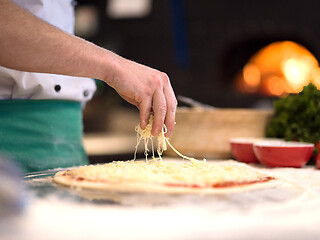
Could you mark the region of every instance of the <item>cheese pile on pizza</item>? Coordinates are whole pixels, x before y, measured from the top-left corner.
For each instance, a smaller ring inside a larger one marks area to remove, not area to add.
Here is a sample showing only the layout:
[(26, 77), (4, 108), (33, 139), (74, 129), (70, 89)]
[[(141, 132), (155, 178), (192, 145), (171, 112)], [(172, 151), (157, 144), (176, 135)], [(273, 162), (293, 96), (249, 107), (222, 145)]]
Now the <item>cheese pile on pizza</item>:
[(247, 166), (233, 165), (220, 165), (198, 160), (186, 161), (168, 161), (164, 160), (148, 161), (132, 161), (117, 161), (101, 165), (89, 165), (57, 173), (54, 178), (55, 182), (63, 185), (76, 187), (85, 189), (114, 190), (125, 192), (155, 192), (178, 193), (196, 193), (201, 192), (214, 193), (224, 191), (227, 189), (232, 190), (239, 190), (259, 184), (261, 186), (276, 180), (273, 177), (267, 176)]
[[(82, 189), (101, 190), (112, 190), (120, 192), (150, 192), (173, 193), (215, 193), (235, 191), (241, 191), (248, 189), (266, 187), (272, 185), (276, 182), (275, 178), (261, 173), (246, 165), (232, 164), (221, 164), (211, 163), (205, 160), (198, 160), (182, 155), (173, 147), (165, 136), (165, 127), (158, 137), (158, 141), (157, 149), (158, 157), (155, 157), (153, 141), (151, 134), (152, 124), (153, 118), (151, 117), (148, 125), (144, 131), (138, 125), (136, 129), (138, 136), (138, 144), (143, 139), (145, 146), (146, 161), (139, 161), (135, 160), (127, 161), (116, 161), (100, 165), (93, 165), (83, 166), (65, 171), (58, 172), (54, 177), (54, 182), (63, 185)], [(188, 160), (178, 161), (169, 161), (162, 159), (161, 155), (167, 148), (167, 143), (181, 157)], [(152, 154), (152, 158), (148, 161), (148, 144), (151, 140)]]

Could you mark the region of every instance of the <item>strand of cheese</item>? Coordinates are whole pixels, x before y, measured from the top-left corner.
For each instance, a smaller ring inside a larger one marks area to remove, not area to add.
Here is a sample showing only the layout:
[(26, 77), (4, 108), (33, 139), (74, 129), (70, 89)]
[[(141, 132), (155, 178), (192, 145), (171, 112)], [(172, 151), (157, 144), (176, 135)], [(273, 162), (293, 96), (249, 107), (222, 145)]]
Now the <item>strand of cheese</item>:
[[(176, 154), (184, 159), (191, 160), (189, 161), (195, 160), (196, 160), (196, 159), (188, 157), (182, 154), (174, 148), (170, 142), (169, 141), (167, 137), (166, 139), (165, 139), (167, 143)], [(206, 161), (205, 158), (204, 161)]]
[[(135, 148), (134, 159), (135, 161), (136, 159), (136, 155), (138, 147), (142, 139), (144, 141), (144, 145), (145, 149), (144, 153), (146, 158), (147, 163), (148, 161), (148, 154), (149, 150), (148, 148), (149, 138), (151, 142), (152, 152), (152, 159), (156, 159), (154, 153), (154, 149), (153, 140), (154, 136), (152, 136), (151, 132), (154, 118), (152, 114), (151, 113), (148, 124), (144, 130), (140, 129), (140, 125), (136, 126), (135, 130), (137, 133), (137, 144)], [(167, 150), (167, 144), (166, 146), (167, 143), (176, 154), (184, 159), (190, 160), (191, 161), (196, 159), (185, 156), (175, 149), (169, 141), (170, 140), (164, 136), (167, 131), (165, 124), (157, 138), (158, 145), (157, 148), (157, 153), (159, 157), (160, 161), (162, 159), (161, 157), (163, 153), (163, 152)]]

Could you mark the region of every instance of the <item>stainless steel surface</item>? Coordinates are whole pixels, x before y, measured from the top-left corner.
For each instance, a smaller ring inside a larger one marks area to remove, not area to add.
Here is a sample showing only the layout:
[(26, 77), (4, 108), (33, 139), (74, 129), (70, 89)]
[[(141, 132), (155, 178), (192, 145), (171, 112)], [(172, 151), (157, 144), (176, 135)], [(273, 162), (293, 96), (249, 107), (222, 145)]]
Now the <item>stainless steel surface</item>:
[(179, 95), (180, 96), (177, 96), (178, 101), (185, 104), (190, 105), (192, 107), (194, 107), (206, 109), (214, 109), (215, 107), (206, 104), (195, 100), (191, 98)]

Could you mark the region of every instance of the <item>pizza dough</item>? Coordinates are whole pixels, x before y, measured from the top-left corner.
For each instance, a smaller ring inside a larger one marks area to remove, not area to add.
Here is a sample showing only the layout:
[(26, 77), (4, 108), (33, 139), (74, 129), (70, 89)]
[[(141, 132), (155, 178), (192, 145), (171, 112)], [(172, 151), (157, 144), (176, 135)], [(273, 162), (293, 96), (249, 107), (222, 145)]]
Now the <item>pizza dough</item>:
[(146, 193), (197, 194), (202, 193), (207, 194), (228, 193), (278, 186), (280, 181), (273, 177), (259, 172), (247, 165), (229, 164), (218, 164), (210, 162), (194, 160), (190, 161), (168, 161), (164, 160), (140, 161), (117, 161), (110, 163), (99, 165), (90, 165), (56, 173), (53, 180), (57, 184), (80, 190), (94, 190), (106, 192), (114, 191), (118, 192), (135, 193)]

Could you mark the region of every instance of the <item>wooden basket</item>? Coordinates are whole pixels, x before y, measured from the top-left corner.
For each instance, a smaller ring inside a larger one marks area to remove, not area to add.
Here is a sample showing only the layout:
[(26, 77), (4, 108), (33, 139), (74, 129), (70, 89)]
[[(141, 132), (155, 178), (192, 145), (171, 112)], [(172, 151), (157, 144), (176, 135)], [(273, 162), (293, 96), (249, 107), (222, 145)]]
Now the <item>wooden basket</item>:
[[(237, 109), (212, 109), (190, 108), (178, 108), (176, 116), (176, 124), (175, 129), (169, 140), (176, 149), (184, 155), (196, 158), (200, 158), (226, 159), (231, 157), (231, 155), (229, 139), (235, 137), (256, 137), (258, 138), (265, 137), (265, 128), (273, 113), (272, 110)], [(168, 156), (177, 156), (168, 146), (168, 150), (164, 153)]]

